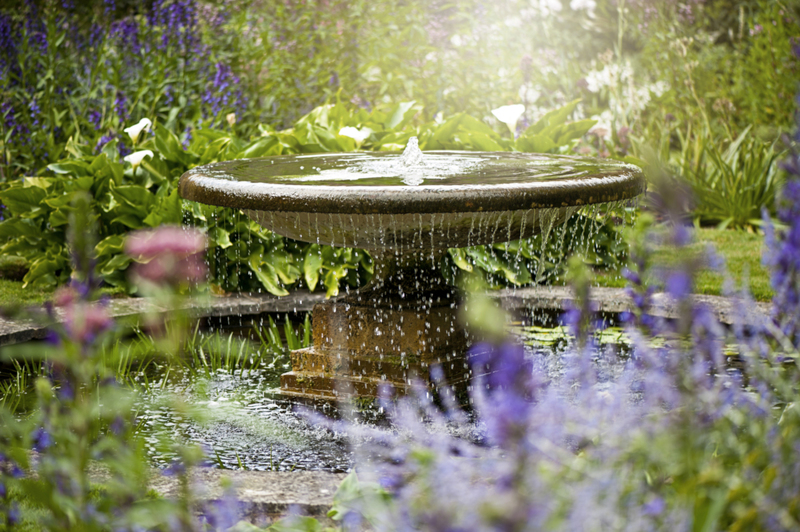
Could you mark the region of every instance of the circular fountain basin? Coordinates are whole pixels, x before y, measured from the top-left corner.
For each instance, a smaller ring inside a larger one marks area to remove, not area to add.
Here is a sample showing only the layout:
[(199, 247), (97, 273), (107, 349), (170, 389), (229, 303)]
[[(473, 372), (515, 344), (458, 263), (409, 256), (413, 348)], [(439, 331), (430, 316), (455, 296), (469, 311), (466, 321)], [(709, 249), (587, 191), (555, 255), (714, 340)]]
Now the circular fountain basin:
[(562, 222), (581, 206), (631, 199), (645, 191), (645, 181), (641, 170), (636, 166), (612, 160), (556, 155), (493, 152), (425, 151), (422, 163), (404, 167), (399, 153), (335, 153), (291, 155), (220, 162), (195, 168), (182, 176), (178, 185), (183, 198), (207, 204), (243, 209), (261, 224), (279, 234), (298, 240), (330, 245), (403, 251), (460, 247), (513, 240), (530, 236)]

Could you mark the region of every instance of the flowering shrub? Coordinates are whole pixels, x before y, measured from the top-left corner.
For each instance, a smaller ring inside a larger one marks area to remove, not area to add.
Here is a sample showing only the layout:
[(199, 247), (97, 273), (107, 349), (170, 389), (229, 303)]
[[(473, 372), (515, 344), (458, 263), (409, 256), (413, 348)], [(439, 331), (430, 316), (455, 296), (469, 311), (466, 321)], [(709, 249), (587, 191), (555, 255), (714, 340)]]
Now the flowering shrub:
[[(193, 522), (187, 499), (175, 501), (158, 500), (147, 496), (150, 473), (143, 444), (137, 434), (133, 391), (116, 380), (113, 368), (122, 361), (114, 360), (110, 345), (121, 340), (124, 331), (115, 326), (102, 299), (98, 302), (91, 268), (94, 259), (85, 253), (92, 248), (93, 229), (85, 198), (77, 198), (71, 220), (70, 243), (76, 265), (82, 266), (69, 285), (60, 289), (48, 309), (52, 330), (47, 346), (40, 349), (29, 363), (41, 364), (43, 368), (34, 385), (37, 403), (31, 411), (15, 411), (3, 404), (0, 411), (0, 529), (95, 530), (174, 527)], [(180, 239), (173, 235), (139, 235), (131, 244), (138, 254), (169, 267), (162, 259), (171, 253), (202, 250), (203, 236), (193, 235), (194, 239)], [(176, 278), (179, 272), (165, 270), (165, 276), (158, 280), (162, 285)], [(181, 454), (190, 463), (194, 463), (192, 448)], [(172, 246), (163, 246), (164, 236), (170, 236)], [(55, 321), (59, 312), (63, 320), (60, 325)], [(141, 515), (147, 515), (146, 524), (142, 523)], [(162, 246), (155, 246), (161, 236)]]

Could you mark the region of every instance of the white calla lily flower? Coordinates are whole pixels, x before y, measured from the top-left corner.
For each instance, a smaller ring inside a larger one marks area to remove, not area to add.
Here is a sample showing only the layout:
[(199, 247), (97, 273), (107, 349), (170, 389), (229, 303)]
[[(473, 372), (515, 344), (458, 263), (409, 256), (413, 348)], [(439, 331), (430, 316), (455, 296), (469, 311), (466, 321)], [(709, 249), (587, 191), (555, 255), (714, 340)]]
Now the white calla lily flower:
[(152, 125), (152, 121), (147, 118), (142, 118), (138, 123), (134, 125), (124, 129), (124, 130), (129, 136), (134, 144), (136, 145), (141, 134), (145, 130), (149, 131)]
[(372, 132), (372, 130), (368, 128), (359, 129), (351, 126), (347, 126), (340, 129), (339, 135), (349, 137), (355, 140), (358, 145), (362, 144), (370, 135)]
[(494, 116), (501, 122), (507, 125), (511, 131), (512, 135), (516, 135), (516, 128), (518, 120), (525, 110), (525, 106), (522, 104), (516, 104), (514, 105), (508, 105), (500, 107), (491, 111)]
[(133, 167), (135, 172), (136, 168), (143, 162), (145, 157), (153, 158), (154, 154), (151, 150), (141, 150), (132, 153), (124, 157), (124, 160), (130, 163)]

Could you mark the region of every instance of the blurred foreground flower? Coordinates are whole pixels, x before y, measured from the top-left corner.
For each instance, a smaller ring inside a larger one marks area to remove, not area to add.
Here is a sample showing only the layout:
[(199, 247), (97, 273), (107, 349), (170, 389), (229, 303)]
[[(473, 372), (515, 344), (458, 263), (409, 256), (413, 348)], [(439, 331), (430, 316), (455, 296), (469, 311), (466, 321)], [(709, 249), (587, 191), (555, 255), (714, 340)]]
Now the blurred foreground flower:
[(500, 107), (491, 111), (494, 116), (501, 122), (507, 125), (511, 132), (512, 136), (515, 136), (516, 132), (517, 123), (519, 119), (525, 111), (525, 106), (521, 104), (517, 104), (513, 105), (508, 105)]
[(54, 295), (53, 302), (55, 306), (63, 308), (65, 313), (64, 325), (69, 338), (76, 343), (84, 345), (90, 343), (102, 333), (112, 327), (114, 322), (105, 305), (101, 302), (88, 302), (74, 287), (69, 286), (60, 288)]
[(201, 253), (206, 249), (206, 238), (199, 230), (174, 226), (163, 226), (154, 230), (141, 231), (131, 234), (126, 241), (125, 250), (137, 263), (134, 268), (134, 278), (138, 281), (158, 285), (180, 286), (185, 284), (192, 285), (203, 280), (206, 274), (206, 267)]
[(131, 139), (134, 145), (138, 144), (138, 141), (142, 131), (149, 131), (152, 125), (151, 119), (143, 118), (138, 123), (134, 125), (124, 129)]

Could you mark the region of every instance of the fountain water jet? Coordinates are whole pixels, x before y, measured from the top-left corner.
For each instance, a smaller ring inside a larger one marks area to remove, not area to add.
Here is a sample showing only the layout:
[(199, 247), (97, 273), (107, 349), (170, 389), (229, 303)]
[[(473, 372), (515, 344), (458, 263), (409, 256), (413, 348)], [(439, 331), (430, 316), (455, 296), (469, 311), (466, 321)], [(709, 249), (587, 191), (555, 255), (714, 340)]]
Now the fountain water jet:
[(375, 273), (368, 285), (337, 299), (318, 304), (312, 313), (313, 347), (292, 352), (292, 371), (281, 377), (281, 390), (285, 395), (305, 399), (336, 399), (345, 396), (376, 397), (382, 384), (389, 384), (402, 393), (407, 390), (412, 376), (427, 377), (432, 366), (439, 364), (447, 381), (457, 387), (469, 381), (466, 361), (467, 337), (456, 317), (456, 295), (438, 270), (441, 258), (448, 248), (509, 241), (549, 232), (582, 206), (626, 200), (641, 194), (646, 186), (640, 168), (620, 162), (568, 156), (493, 152), (419, 151), (414, 137), (404, 153), (360, 153), (297, 155), (228, 161), (198, 167), (181, 176), (178, 190), (183, 198), (209, 204), (243, 209), (255, 220), (276, 233), (301, 241), (368, 249), (374, 259)]

